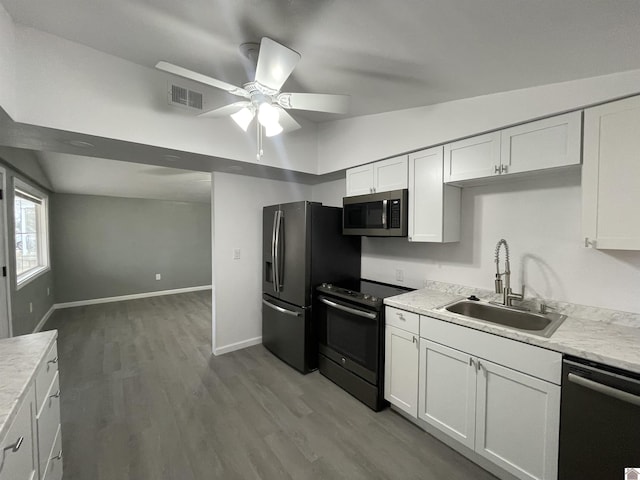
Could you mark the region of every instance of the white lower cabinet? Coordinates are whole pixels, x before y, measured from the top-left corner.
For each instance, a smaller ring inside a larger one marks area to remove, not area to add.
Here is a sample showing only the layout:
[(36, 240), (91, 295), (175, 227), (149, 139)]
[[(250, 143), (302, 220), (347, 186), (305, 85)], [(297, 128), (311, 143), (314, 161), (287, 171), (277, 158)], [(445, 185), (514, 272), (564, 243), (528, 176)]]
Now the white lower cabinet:
[[(386, 341), (385, 398), (396, 407), (415, 417), (417, 400), (417, 417), (414, 422), (431, 432), (433, 427), (455, 441), (452, 446), (460, 444), (460, 451), (479, 461), (479, 455), (495, 465), (508, 476), (529, 480), (556, 480), (557, 476), (560, 400), (561, 354), (523, 343), (425, 316), (419, 316), (419, 353), (416, 353), (414, 334), (392, 325), (386, 325)], [(400, 317), (402, 310), (389, 308), (395, 316), (389, 318)]]
[(557, 461), (559, 425), (560, 386), (536, 378), (485, 360), (478, 360), (475, 451), (519, 478), (528, 479), (557, 479)]
[(421, 338), (420, 343), (419, 389), (419, 406), (418, 417), (428, 423), (454, 438), (467, 447), (473, 449), (475, 436), (476, 372), (471, 363), (472, 357), (467, 354)]
[(34, 388), (31, 386), (20, 407), (18, 412), (4, 438), (0, 440), (0, 480), (36, 480), (38, 476), (34, 447), (33, 412), (35, 408), (35, 401)]
[(418, 387), (418, 354), (419, 340), (417, 332), (413, 333), (387, 324), (385, 334), (385, 399), (398, 408), (415, 418), (417, 417)]

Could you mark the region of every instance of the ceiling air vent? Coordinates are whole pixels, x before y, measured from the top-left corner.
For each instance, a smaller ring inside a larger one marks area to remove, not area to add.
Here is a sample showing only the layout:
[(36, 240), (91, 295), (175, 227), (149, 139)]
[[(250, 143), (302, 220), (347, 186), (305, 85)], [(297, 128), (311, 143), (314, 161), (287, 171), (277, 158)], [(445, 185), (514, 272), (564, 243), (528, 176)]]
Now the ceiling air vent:
[(174, 84), (170, 84), (169, 95), (169, 104), (179, 106), (192, 108), (200, 111), (203, 110), (203, 94)]

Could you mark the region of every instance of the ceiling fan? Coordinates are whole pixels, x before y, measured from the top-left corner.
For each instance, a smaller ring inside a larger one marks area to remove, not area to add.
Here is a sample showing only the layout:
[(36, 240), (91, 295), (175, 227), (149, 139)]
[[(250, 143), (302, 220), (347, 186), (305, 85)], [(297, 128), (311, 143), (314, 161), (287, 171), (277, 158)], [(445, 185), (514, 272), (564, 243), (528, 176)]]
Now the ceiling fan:
[[(300, 54), (285, 46), (267, 37), (263, 37), (260, 44), (256, 68), (255, 79), (239, 87), (161, 60), (156, 65), (157, 69), (208, 85), (228, 92), (245, 99), (201, 114), (200, 116), (213, 117), (221, 117), (229, 115), (245, 132), (257, 114), (257, 126), (259, 142), (261, 138), (261, 125), (265, 129), (265, 135), (269, 137), (301, 128), (300, 124), (285, 110), (294, 109), (341, 114), (347, 113), (349, 104), (349, 95), (280, 92), (281, 88), (290, 75), (301, 58)], [(262, 154), (259, 147), (258, 158)]]

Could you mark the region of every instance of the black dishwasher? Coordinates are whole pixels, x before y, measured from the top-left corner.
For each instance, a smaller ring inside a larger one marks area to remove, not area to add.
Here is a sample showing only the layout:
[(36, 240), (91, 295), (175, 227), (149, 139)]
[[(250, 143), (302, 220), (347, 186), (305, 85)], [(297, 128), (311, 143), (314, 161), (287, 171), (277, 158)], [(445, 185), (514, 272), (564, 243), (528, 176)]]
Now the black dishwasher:
[(559, 480), (609, 479), (624, 478), (625, 467), (640, 467), (640, 375), (568, 356), (563, 362), (561, 413), (560, 426)]

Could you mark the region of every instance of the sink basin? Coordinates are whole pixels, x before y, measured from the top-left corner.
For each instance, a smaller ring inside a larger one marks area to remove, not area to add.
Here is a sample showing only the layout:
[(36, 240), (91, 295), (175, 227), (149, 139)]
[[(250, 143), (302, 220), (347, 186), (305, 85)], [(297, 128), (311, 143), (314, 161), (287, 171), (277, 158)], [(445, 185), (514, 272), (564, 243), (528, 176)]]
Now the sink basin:
[(496, 324), (546, 337), (550, 337), (554, 331), (558, 328), (566, 316), (555, 313), (541, 314), (524, 311), (504, 306), (480, 301), (462, 300), (443, 307), (446, 311), (479, 320)]

